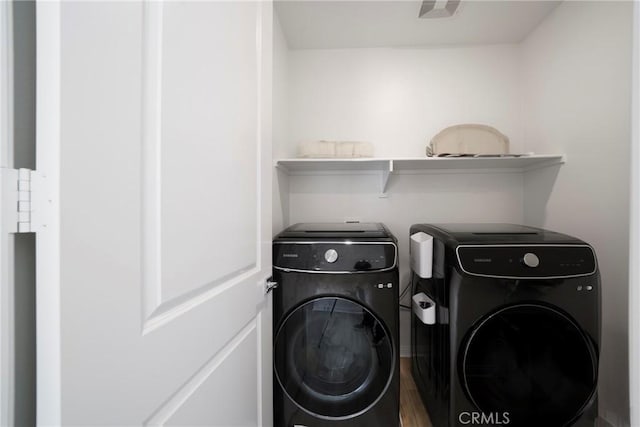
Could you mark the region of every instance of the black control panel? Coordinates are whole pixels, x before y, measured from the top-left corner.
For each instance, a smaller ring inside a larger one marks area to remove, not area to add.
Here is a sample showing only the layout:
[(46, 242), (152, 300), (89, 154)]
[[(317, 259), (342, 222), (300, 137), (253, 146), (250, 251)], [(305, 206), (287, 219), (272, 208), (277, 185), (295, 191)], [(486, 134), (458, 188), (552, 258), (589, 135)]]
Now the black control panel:
[(583, 276), (595, 273), (596, 269), (596, 260), (592, 249), (588, 246), (555, 245), (509, 246), (487, 246), (458, 246), (457, 251), (458, 260), (463, 271), (469, 274), (483, 275), (495, 277), (530, 278), (561, 277)]
[(385, 270), (395, 267), (397, 252), (396, 245), (392, 243), (374, 243), (354, 242), (346, 243), (342, 242), (334, 243), (329, 242), (313, 243), (283, 243), (273, 244), (273, 264), (275, 268), (290, 270), (328, 272), (365, 272)]

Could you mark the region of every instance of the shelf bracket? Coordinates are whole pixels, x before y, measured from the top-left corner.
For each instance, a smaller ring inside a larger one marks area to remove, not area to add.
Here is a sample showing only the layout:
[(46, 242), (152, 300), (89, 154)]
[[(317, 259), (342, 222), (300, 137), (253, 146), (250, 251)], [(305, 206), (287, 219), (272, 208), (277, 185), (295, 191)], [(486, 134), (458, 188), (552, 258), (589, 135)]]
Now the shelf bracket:
[(389, 160), (388, 163), (388, 167), (384, 169), (381, 170), (380, 193), (380, 198), (384, 198), (388, 197), (386, 193), (389, 179), (390, 176), (393, 171), (393, 160)]

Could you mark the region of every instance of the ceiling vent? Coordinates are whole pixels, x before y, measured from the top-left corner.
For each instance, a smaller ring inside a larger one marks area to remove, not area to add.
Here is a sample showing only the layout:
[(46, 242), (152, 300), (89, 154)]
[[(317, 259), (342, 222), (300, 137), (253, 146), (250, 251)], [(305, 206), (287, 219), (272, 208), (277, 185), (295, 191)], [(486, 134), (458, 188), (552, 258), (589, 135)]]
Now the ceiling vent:
[(419, 18), (444, 18), (453, 16), (456, 12), (460, 4), (461, 0), (423, 0), (421, 8), (419, 14)]

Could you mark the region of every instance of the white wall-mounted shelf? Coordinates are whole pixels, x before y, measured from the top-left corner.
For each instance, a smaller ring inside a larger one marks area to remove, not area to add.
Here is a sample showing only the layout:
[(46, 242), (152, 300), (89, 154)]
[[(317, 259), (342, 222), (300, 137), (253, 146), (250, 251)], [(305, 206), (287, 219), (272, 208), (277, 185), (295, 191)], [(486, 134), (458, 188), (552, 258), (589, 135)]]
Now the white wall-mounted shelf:
[(308, 158), (282, 159), (276, 161), (276, 166), (289, 175), (331, 172), (379, 172), (381, 179), (380, 187), (381, 193), (385, 194), (390, 175), (396, 172), (409, 171), (420, 173), (426, 173), (446, 170), (464, 172), (483, 170), (518, 172), (526, 172), (531, 170), (566, 163), (565, 155), (528, 155), (520, 157), (462, 157), (438, 158), (434, 157), (426, 158), (364, 158), (342, 159), (329, 158), (325, 159)]

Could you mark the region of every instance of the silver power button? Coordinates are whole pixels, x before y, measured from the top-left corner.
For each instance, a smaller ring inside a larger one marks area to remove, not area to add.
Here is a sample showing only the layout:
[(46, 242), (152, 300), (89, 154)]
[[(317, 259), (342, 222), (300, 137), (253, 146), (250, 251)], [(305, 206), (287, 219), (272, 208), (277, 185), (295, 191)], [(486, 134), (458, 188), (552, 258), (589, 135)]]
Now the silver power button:
[(526, 253), (523, 258), (523, 263), (528, 267), (534, 268), (539, 266), (539, 260), (538, 256), (532, 253)]
[(330, 263), (334, 263), (338, 258), (338, 254), (336, 250), (334, 249), (329, 249), (324, 253), (324, 257), (327, 262)]

